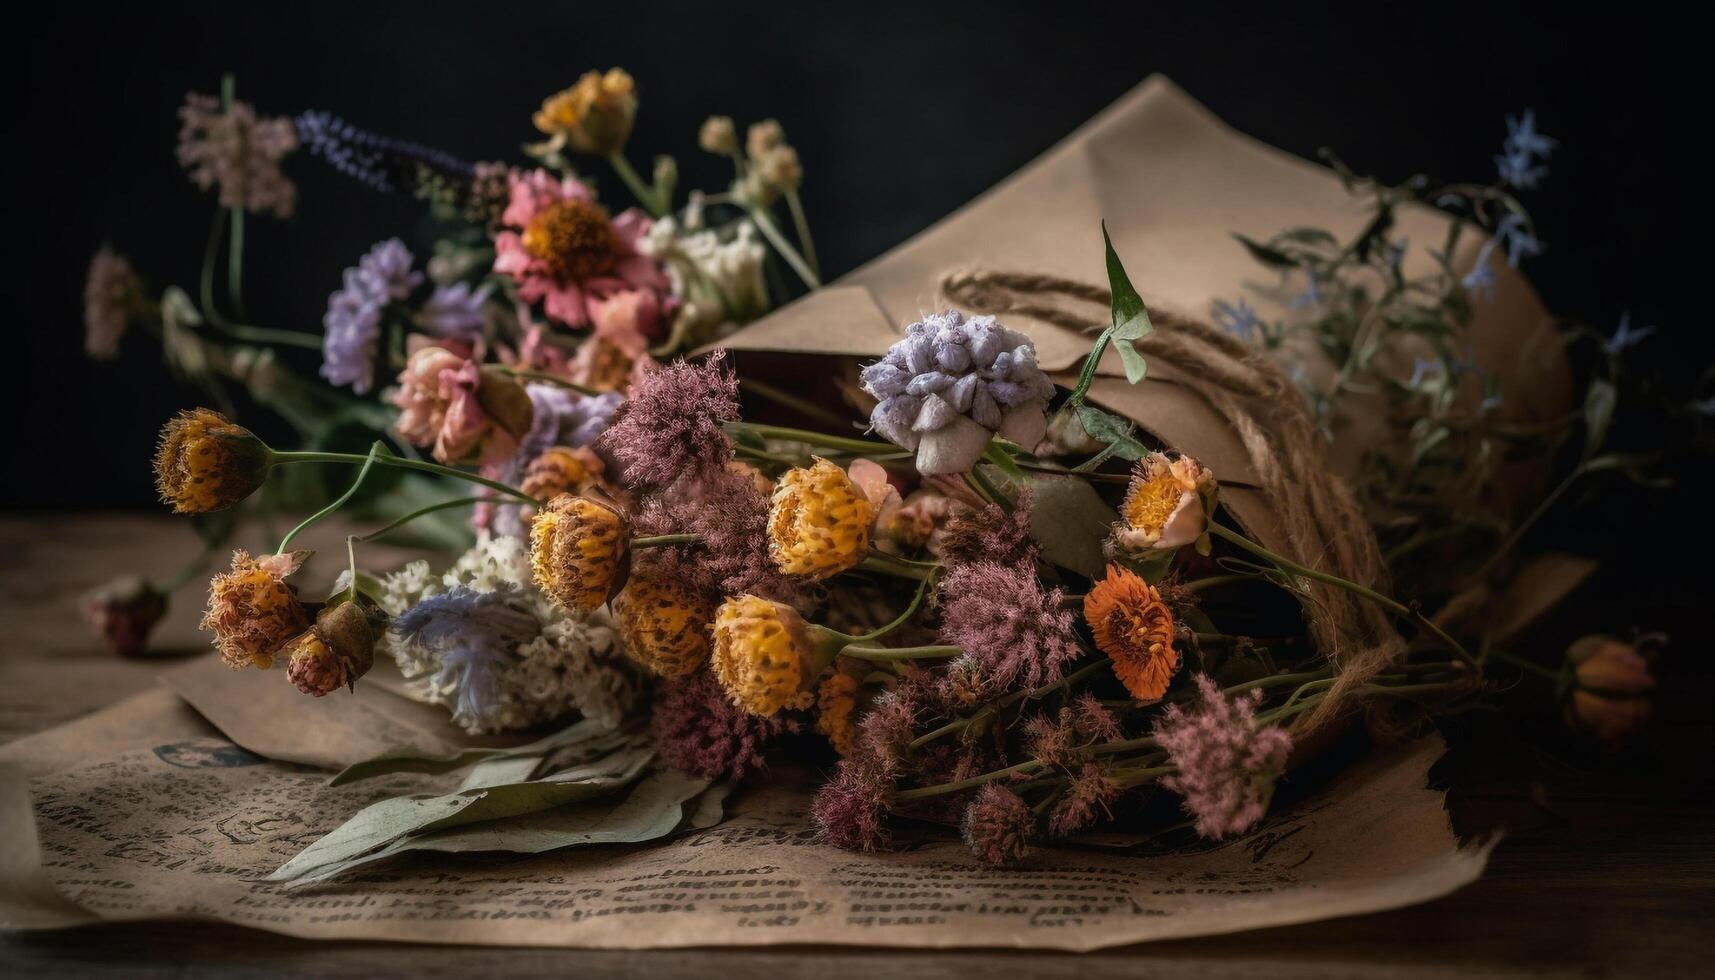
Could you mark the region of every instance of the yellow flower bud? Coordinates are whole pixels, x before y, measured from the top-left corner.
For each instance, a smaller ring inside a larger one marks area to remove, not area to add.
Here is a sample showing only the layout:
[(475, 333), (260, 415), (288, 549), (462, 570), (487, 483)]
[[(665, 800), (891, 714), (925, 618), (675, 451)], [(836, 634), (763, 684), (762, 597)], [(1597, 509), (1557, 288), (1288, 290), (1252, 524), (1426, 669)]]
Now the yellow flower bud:
[(301, 563), (307, 553), (299, 552), (254, 559), (242, 550), (234, 552), (230, 571), (216, 575), (210, 582), (210, 601), (200, 627), (215, 634), (215, 642), (224, 662), (233, 667), (270, 667), (276, 654), (310, 625), (293, 588), (284, 581)]
[(628, 656), (657, 676), (672, 678), (690, 674), (707, 661), (710, 653), (709, 627), (716, 614), (714, 602), (678, 578), (647, 570), (631, 576), (625, 587), (613, 601), (613, 610)]
[(568, 609), (590, 612), (609, 600), (623, 585), (629, 551), (630, 529), (625, 517), (616, 509), (587, 496), (560, 495), (551, 500), (533, 519), (531, 531), (532, 563), (535, 582), (547, 595)]
[(200, 408), (180, 413), (163, 427), (154, 463), (157, 489), (163, 501), (171, 505), (175, 513), (205, 513), (228, 508), (246, 498), (265, 482), (269, 465), (270, 450), (258, 437), (217, 412)]
[(869, 549), (871, 528), (875, 517), (875, 505), (839, 466), (819, 457), (811, 467), (791, 469), (779, 478), (772, 497), (768, 530), (770, 553), (777, 567), (787, 573), (818, 581), (851, 568), (863, 560)]
[(587, 71), (573, 86), (547, 98), (532, 119), (536, 127), (545, 134), (562, 138), (576, 151), (606, 157), (618, 152), (629, 138), (638, 105), (633, 78), (622, 69), (615, 68), (605, 72)]
[(784, 709), (804, 709), (815, 703), (816, 677), (821, 671), (811, 627), (789, 606), (752, 595), (743, 595), (728, 599), (717, 611), (712, 632), (713, 646), (711, 664), (714, 675), (733, 702), (755, 716), (771, 716)]

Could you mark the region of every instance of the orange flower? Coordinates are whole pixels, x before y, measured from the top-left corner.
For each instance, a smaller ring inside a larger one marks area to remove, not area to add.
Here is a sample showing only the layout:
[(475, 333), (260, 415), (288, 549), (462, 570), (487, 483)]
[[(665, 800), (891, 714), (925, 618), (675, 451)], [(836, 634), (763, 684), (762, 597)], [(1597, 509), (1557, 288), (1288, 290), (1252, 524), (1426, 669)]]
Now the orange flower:
[(633, 79), (622, 69), (614, 68), (605, 72), (591, 71), (586, 73), (572, 86), (545, 99), (532, 121), (541, 132), (564, 140), (579, 152), (606, 157), (618, 151), (629, 138), (638, 103)]
[(710, 652), (709, 628), (715, 617), (715, 604), (688, 584), (682, 577), (663, 573), (663, 568), (646, 566), (630, 577), (625, 587), (613, 600), (612, 607), (628, 656), (657, 676), (673, 678), (688, 675), (706, 662)]
[(630, 524), (618, 510), (586, 496), (560, 494), (543, 507), (532, 522), (531, 537), (533, 576), (539, 588), (564, 608), (591, 612), (606, 602), (623, 586), (629, 556)]
[(768, 528), (769, 550), (777, 567), (784, 573), (817, 581), (845, 571), (860, 563), (868, 552), (875, 507), (864, 490), (840, 466), (818, 457), (811, 467), (790, 469), (778, 479), (772, 498)]
[(171, 504), (175, 513), (205, 513), (224, 509), (248, 497), (265, 482), (270, 463), (270, 450), (258, 437), (216, 411), (200, 408), (179, 413), (163, 427), (154, 463), (157, 489), (164, 503)]
[(820, 684), (817, 699), (818, 713), (816, 723), (817, 730), (826, 736), (841, 757), (850, 757), (855, 746), (856, 733), (853, 716), (857, 706), (858, 681), (848, 674), (834, 673)]
[(292, 587), (284, 579), (298, 568), (308, 552), (297, 552), (254, 559), (242, 549), (233, 553), (231, 571), (217, 575), (211, 580), (209, 605), (200, 625), (215, 635), (215, 642), (224, 662), (233, 667), (270, 667), (276, 654), (309, 626), (308, 618)]
[(1133, 696), (1144, 701), (1160, 700), (1179, 665), (1179, 655), (1173, 645), (1175, 626), (1172, 615), (1155, 588), (1136, 574), (1119, 565), (1109, 565), (1106, 577), (1085, 596), (1084, 615), (1092, 630), (1097, 647), (1112, 659), (1114, 672)]
[(1122, 522), (1115, 527), (1114, 540), (1124, 551), (1137, 552), (1153, 549), (1173, 549), (1197, 542), (1199, 552), (1207, 553), (1206, 536), (1208, 520), (1214, 512), (1217, 484), (1212, 473), (1188, 456), (1173, 458), (1163, 453), (1151, 453), (1136, 462), (1121, 510)]
[(1570, 728), (1589, 735), (1606, 747), (1615, 747), (1643, 726), (1651, 714), (1650, 696), (1656, 684), (1648, 662), (1633, 646), (1609, 637), (1587, 636), (1574, 643), (1567, 653), (1574, 668), (1574, 681), (1564, 708), (1565, 721)]

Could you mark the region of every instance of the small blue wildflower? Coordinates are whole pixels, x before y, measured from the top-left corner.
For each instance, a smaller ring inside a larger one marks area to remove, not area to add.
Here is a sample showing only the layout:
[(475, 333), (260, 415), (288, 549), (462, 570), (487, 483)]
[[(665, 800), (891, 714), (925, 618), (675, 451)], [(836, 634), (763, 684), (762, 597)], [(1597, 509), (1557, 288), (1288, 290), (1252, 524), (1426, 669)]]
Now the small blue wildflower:
[(324, 316), (324, 361), (319, 374), (334, 385), (349, 385), (359, 394), (367, 392), (374, 381), (374, 361), (380, 336), (383, 311), (390, 302), (403, 299), (422, 282), (422, 274), (412, 271), (413, 255), (398, 238), (376, 243), (354, 266), (344, 270), (341, 289), (330, 295), (327, 312)]
[(1213, 317), (1218, 327), (1242, 339), (1250, 340), (1262, 326), (1262, 321), (1255, 308), (1242, 298), (1233, 303), (1222, 300), (1215, 300), (1212, 306)]
[(1609, 355), (1616, 355), (1636, 345), (1657, 330), (1653, 325), (1634, 330), (1631, 326), (1630, 314), (1627, 312), (1622, 315), (1614, 335), (1603, 343), (1603, 348)]
[(520, 591), (511, 585), (492, 592), (479, 592), (460, 584), (444, 594), (425, 598), (396, 618), (391, 629), (403, 640), (439, 653), (439, 667), (430, 681), (439, 688), (457, 690), (455, 719), (484, 719), (501, 706), (498, 673), (515, 658), (516, 648), (540, 635), (541, 624), (533, 614), (517, 606)]
[(1494, 158), (1502, 182), (1523, 190), (1535, 189), (1548, 173), (1548, 168), (1537, 163), (1537, 159), (1546, 160), (1558, 145), (1558, 141), (1536, 132), (1534, 110), (1526, 109), (1520, 117), (1506, 116), (1508, 134), (1503, 143), (1502, 153)]
[(1489, 239), (1482, 247), (1471, 270), (1461, 280), (1462, 286), (1469, 292), (1480, 295), (1487, 299), (1493, 298), (1496, 279), (1491, 260), (1495, 245), (1494, 239)]
[(1407, 384), (1409, 388), (1416, 390), (1421, 389), (1432, 376), (1437, 379), (1441, 378), (1444, 365), (1440, 361), (1426, 358), (1419, 357), (1414, 359), (1413, 372)]
[(1508, 264), (1517, 269), (1522, 258), (1541, 254), (1544, 246), (1527, 228), (1524, 217), (1515, 212), (1509, 212), (1501, 218), (1494, 231), (1494, 238), (1507, 250)]

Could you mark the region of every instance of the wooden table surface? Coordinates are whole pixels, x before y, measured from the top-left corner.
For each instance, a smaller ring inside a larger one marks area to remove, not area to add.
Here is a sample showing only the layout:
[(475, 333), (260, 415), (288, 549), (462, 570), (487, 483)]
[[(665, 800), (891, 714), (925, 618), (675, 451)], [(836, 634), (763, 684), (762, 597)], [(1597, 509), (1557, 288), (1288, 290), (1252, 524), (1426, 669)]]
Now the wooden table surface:
[[(603, 976), (881, 976), (896, 980), (1001, 972), (1010, 977), (1434, 976), (1557, 975), (1606, 976), (1715, 976), (1715, 821), (1711, 821), (1711, 723), (1704, 666), (1686, 675), (1700, 683), (1676, 685), (1671, 665), (1662, 675), (1663, 698), (1651, 736), (1624, 757), (1605, 760), (1575, 754), (1545, 726), (1529, 728), (1490, 714), (1449, 726), (1453, 749), (1435, 773), (1450, 784), (1450, 808), (1460, 832), (1508, 828), (1483, 880), (1449, 897), (1409, 909), (1225, 937), (1157, 943), (1081, 955), (1003, 951), (942, 952), (810, 947), (763, 950), (602, 951), (410, 946), (378, 943), (301, 941), (231, 927), (191, 923), (100, 926), (0, 938), (0, 975), (258, 975)], [(185, 589), (157, 636), (158, 657), (123, 661), (91, 638), (75, 610), (81, 592), (116, 574), (139, 571), (165, 576), (196, 552), (198, 542), (184, 523), (151, 516), (59, 517), (0, 517), (0, 743), (65, 722), (150, 686), (160, 669), (205, 649), (195, 627), (200, 590)], [(1707, 656), (1705, 640), (1683, 654)]]

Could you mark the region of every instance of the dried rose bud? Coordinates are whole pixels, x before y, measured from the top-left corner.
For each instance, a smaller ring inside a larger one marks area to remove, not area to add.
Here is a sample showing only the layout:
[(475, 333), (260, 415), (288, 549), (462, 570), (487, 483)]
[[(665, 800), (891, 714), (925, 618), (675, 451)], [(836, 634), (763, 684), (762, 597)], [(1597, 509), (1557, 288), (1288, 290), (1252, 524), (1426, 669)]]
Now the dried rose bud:
[(315, 625), (296, 639), (289, 649), (288, 678), (299, 691), (318, 698), (343, 687), (350, 687), (373, 667), (376, 636), (368, 615), (356, 602), (345, 602), (325, 609), (319, 614)]
[(82, 600), (83, 611), (95, 634), (104, 639), (114, 651), (124, 656), (137, 656), (146, 648), (149, 635), (168, 610), (168, 596), (139, 576), (127, 576), (109, 582), (87, 593)]
[(1568, 659), (1574, 666), (1574, 681), (1565, 703), (1564, 715), (1567, 725), (1574, 730), (1591, 736), (1605, 746), (1614, 747), (1641, 728), (1648, 721), (1652, 708), (1650, 696), (1657, 685), (1649, 664), (1634, 646), (1606, 636), (1587, 636), (1575, 642), (1568, 651)]

